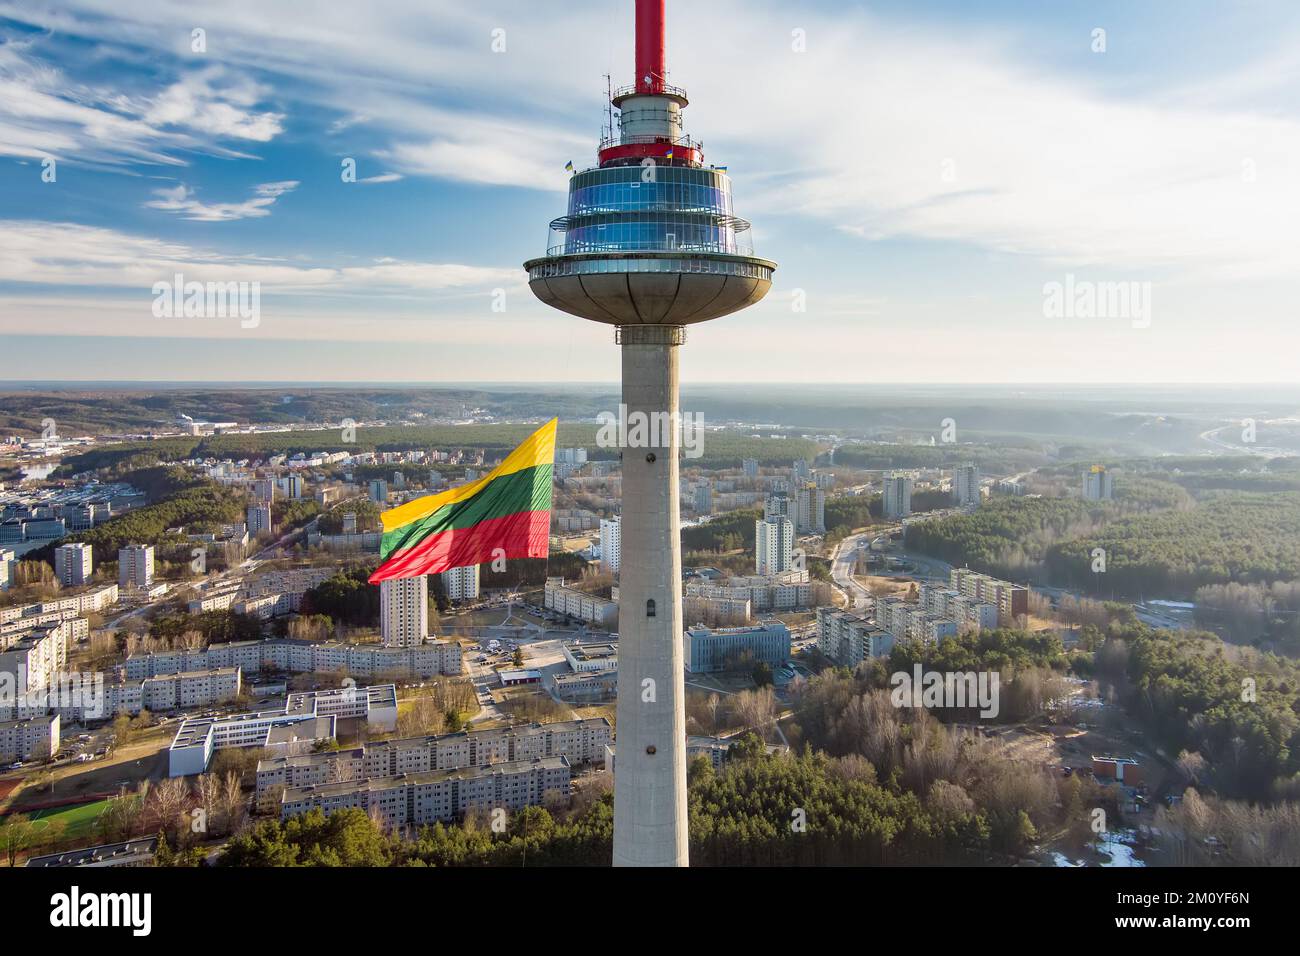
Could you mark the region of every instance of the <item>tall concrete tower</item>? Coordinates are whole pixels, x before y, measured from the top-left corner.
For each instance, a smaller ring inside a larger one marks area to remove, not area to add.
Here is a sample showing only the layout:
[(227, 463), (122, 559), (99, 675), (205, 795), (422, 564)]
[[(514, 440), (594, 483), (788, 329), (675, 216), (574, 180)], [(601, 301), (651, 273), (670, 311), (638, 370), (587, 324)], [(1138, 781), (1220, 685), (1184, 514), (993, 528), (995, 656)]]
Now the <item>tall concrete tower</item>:
[[(558, 310), (615, 327), (622, 354), (622, 399), (629, 421), (678, 421), (678, 350), (685, 340), (685, 327), (733, 313), (760, 300), (769, 290), (775, 263), (753, 256), (748, 223), (734, 215), (727, 169), (704, 165), (701, 144), (682, 133), (685, 91), (666, 83), (664, 0), (636, 0), (636, 83), (612, 93), (619, 124), (599, 146), (598, 165), (571, 176), (567, 215), (552, 221), (548, 255), (525, 263), (534, 295)], [(614, 823), (614, 865), (685, 866), (688, 862), (679, 497), (679, 430), (674, 427), (622, 448), (619, 681)]]

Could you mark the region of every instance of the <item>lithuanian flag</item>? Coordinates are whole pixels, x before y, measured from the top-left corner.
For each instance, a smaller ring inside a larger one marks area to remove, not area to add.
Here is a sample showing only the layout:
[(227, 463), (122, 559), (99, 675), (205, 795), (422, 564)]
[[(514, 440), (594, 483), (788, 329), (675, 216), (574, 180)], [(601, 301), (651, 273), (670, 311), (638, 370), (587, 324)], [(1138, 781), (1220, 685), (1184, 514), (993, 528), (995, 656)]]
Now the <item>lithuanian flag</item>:
[(375, 584), (387, 579), (414, 577), (487, 562), (497, 558), (544, 557), (548, 554), (553, 463), (558, 419), (553, 419), (530, 436), (485, 477), (439, 494), (423, 497), (382, 513), (381, 564), (368, 580)]

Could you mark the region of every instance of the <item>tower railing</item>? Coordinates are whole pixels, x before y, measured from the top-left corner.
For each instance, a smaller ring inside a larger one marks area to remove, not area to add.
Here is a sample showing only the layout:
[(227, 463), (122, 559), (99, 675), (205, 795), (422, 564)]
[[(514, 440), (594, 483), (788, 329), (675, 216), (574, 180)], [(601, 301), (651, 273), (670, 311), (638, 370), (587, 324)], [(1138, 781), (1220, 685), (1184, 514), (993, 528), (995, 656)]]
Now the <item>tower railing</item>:
[(703, 147), (702, 142), (687, 135), (683, 135), (674, 139), (659, 136), (636, 134), (637, 135), (615, 136), (602, 139), (599, 148), (601, 150), (621, 145), (655, 144), (659, 143), (702, 151)]
[(659, 89), (653, 92), (643, 92), (638, 90), (637, 86), (633, 84), (619, 87), (614, 89), (611, 96), (611, 101), (632, 96), (670, 96), (684, 99), (688, 99), (686, 91), (682, 88), (666, 84), (660, 84)]

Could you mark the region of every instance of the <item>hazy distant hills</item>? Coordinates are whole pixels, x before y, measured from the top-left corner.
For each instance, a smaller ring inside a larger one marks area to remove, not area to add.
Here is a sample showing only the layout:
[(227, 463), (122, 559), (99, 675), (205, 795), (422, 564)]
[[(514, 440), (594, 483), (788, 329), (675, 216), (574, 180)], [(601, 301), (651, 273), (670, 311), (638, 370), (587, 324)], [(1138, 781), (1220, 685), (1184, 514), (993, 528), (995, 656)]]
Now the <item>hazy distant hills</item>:
[[(1256, 445), (1286, 453), (1300, 452), (1300, 389), (1286, 386), (911, 386), (754, 384), (683, 387), (682, 410), (703, 414), (708, 423), (740, 422), (764, 433), (786, 429), (832, 433), (861, 439), (927, 443), (931, 437), (940, 442), (946, 418), (953, 421), (960, 442), (1035, 446), (1081, 442), (1119, 453), (1223, 453), (1240, 440), (1243, 421), (1254, 420)], [(602, 411), (617, 412), (618, 392), (613, 384), (440, 386), (169, 386), (12, 385), (0, 392), (0, 433), (39, 435), (43, 418), (54, 418), (62, 435), (133, 433), (174, 430), (179, 416), (244, 424), (287, 424), (333, 422), (460, 420), (485, 412), (499, 419), (514, 420), (556, 416), (569, 421), (589, 421)]]

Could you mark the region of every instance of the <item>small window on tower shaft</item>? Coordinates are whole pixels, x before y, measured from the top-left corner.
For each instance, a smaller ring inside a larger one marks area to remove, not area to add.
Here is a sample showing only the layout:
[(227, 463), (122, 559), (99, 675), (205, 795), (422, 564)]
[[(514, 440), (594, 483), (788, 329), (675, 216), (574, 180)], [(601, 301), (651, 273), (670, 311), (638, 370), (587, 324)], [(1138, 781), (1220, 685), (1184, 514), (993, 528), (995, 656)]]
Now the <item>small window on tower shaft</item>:
[(646, 617), (651, 618), (656, 616), (656, 606), (654, 598), (646, 601)]

